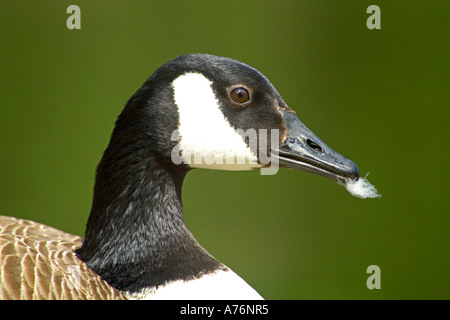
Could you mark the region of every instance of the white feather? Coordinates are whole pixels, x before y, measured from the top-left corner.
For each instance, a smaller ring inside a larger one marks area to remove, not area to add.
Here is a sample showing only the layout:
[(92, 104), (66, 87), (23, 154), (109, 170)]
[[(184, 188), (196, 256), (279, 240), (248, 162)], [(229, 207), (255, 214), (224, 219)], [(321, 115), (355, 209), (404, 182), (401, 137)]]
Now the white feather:
[(347, 179), (344, 185), (349, 193), (354, 196), (362, 199), (371, 198), (377, 198), (381, 197), (374, 185), (371, 184), (366, 178), (368, 174), (363, 178), (361, 177), (356, 181), (348, 179)]

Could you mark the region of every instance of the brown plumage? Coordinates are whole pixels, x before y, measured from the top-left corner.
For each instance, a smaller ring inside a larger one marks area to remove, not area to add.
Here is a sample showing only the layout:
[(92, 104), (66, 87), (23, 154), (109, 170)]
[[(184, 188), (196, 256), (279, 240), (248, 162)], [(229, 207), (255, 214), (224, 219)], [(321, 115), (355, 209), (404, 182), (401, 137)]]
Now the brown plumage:
[(42, 224), (27, 220), (4, 216), (0, 216), (0, 300), (15, 299), (98, 299), (102, 300), (125, 299), (124, 295), (110, 286), (95, 273), (87, 267), (85, 263), (78, 259), (74, 253), (75, 249), (81, 246), (81, 238)]

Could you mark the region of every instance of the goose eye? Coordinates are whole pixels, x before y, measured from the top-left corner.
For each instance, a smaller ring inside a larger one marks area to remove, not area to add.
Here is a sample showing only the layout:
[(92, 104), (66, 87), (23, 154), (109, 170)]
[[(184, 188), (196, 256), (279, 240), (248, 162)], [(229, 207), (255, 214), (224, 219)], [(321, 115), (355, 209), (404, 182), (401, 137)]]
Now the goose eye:
[(250, 96), (248, 90), (242, 87), (237, 87), (231, 91), (229, 96), (233, 102), (240, 105), (244, 104), (250, 100)]

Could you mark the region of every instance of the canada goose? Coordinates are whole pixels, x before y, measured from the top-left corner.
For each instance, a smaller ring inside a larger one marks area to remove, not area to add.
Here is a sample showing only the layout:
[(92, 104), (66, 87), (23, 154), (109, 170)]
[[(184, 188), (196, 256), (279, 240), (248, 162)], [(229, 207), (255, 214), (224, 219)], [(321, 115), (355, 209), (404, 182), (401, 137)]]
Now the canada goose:
[(350, 192), (363, 197), (374, 195), (353, 191), (351, 186), (366, 183), (362, 189), (369, 190), (370, 186), (359, 174), (356, 164), (332, 150), (302, 123), (265, 76), (257, 70), (243, 63), (227, 58), (203, 54), (189, 54), (178, 57), (159, 68), (129, 100), (117, 120), (109, 143), (97, 168), (92, 207), (83, 239), (35, 222), (8, 217), (0, 217), (0, 299), (262, 299), (260, 295), (235, 273), (208, 253), (195, 239), (184, 223), (181, 199), (182, 182), (187, 172), (193, 168), (209, 168), (227, 170), (267, 169), (275, 163), (276, 167), (293, 168), (318, 174), (346, 184)]

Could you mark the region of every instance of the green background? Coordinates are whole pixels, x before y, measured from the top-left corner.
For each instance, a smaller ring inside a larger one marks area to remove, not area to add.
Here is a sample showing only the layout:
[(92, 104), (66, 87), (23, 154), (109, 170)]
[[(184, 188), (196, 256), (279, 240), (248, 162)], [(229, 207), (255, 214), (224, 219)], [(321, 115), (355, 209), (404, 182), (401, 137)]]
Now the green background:
[[(127, 100), (157, 67), (178, 55), (191, 52), (204, 52), (238, 59), (258, 68), (268, 77), (302, 121), (333, 149), (356, 162), (362, 175), (370, 172), (369, 179), (383, 195), (381, 199), (359, 200), (331, 180), (299, 171), (284, 170), (273, 176), (262, 176), (257, 172), (191, 171), (184, 182), (183, 199), (187, 224), (203, 246), (245, 279), (267, 299), (450, 299), (449, 170), (450, 1), (79, 1), (2, 1), (0, 7), (0, 70), (1, 114), (0, 214), (32, 219), (78, 235), (83, 234), (91, 203), (95, 169), (110, 136), (114, 122)], [(68, 30), (66, 9), (72, 3), (81, 7), (81, 30)], [(368, 30), (366, 7), (376, 3), (381, 9), (381, 30)], [(374, 264), (381, 268), (381, 290), (368, 290), (366, 268)]]

